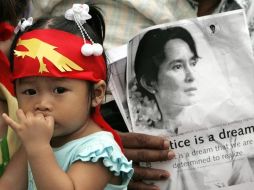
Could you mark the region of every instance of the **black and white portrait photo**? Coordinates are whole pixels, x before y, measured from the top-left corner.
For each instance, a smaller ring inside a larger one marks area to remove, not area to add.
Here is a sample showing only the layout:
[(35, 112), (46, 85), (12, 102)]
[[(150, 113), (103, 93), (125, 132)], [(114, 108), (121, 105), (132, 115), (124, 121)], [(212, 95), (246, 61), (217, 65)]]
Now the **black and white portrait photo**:
[(161, 189), (168, 190), (187, 190), (198, 189), (202, 190), (235, 187), (240, 184), (239, 189), (252, 189), (254, 182), (253, 162), (254, 158), (254, 147), (251, 142), (254, 138), (254, 111), (254, 65), (252, 49), (243, 11), (233, 11), (235, 12), (186, 20), (155, 26), (144, 30), (129, 41), (127, 58), (126, 89), (126, 95), (132, 128), (134, 132), (138, 132), (162, 136), (171, 140), (171, 147), (176, 154), (174, 161), (162, 163), (152, 163), (154, 167), (165, 169), (165, 166), (171, 174), (171, 180), (160, 184)]
[[(212, 35), (206, 28), (211, 26), (209, 19), (199, 21), (195, 19), (181, 22), (176, 24), (165, 25), (145, 31), (131, 40), (129, 44), (127, 76), (128, 80), (127, 97), (133, 125), (137, 131), (154, 129), (175, 135), (200, 128), (204, 128), (225, 122), (228, 122), (243, 118), (247, 115), (252, 116), (254, 107), (251, 105), (254, 88), (250, 81), (254, 79), (250, 44), (248, 38), (244, 39), (237, 37), (242, 31), (235, 27), (230, 27), (221, 19), (216, 19), (216, 25), (221, 29)], [(242, 113), (234, 113), (237, 110)], [(227, 34), (231, 31), (231, 36)], [(235, 30), (234, 34), (231, 29)]]

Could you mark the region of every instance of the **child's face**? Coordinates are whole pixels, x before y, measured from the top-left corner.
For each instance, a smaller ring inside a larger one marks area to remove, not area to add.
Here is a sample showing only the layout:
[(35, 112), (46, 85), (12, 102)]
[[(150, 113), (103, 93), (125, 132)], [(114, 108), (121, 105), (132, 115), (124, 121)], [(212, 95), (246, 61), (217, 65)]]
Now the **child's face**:
[(19, 106), (25, 113), (30, 112), (35, 113), (41, 113), (45, 116), (53, 116), (55, 123), (53, 137), (61, 136), (65, 136), (76, 132), (84, 126), (88, 120), (89, 114), (89, 110), (91, 106), (91, 101), (89, 97), (88, 84), (86, 81), (79, 80), (73, 79), (54, 78), (46, 77), (29, 77), (25, 78), (19, 79), (16, 82), (16, 93)]

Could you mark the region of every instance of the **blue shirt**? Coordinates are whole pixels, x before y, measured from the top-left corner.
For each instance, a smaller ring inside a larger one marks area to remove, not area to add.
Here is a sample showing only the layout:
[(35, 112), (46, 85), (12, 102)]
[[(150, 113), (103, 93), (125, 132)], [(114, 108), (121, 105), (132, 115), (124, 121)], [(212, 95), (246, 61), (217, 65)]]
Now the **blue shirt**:
[[(102, 132), (97, 132), (85, 137), (71, 141), (58, 148), (53, 148), (53, 150), (59, 166), (65, 171), (67, 171), (71, 165), (76, 161), (91, 162), (96, 162), (100, 159), (102, 160), (104, 165), (116, 176), (121, 176), (122, 185), (118, 185), (108, 184), (104, 190), (120, 190), (127, 189), (127, 186), (133, 174), (132, 162), (127, 160), (127, 159), (122, 153), (120, 148), (114, 139), (112, 134), (105, 131), (100, 131)], [(30, 167), (28, 167), (28, 190), (36, 190), (36, 186), (34, 181)]]

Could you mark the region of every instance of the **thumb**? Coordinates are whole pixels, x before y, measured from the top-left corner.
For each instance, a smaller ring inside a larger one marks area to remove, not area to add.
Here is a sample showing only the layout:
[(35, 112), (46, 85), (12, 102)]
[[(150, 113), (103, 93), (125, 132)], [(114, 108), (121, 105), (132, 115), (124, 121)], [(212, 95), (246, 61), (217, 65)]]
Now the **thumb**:
[(45, 119), (47, 123), (47, 124), (50, 128), (54, 128), (54, 118), (52, 116), (48, 116), (46, 117), (45, 118)]

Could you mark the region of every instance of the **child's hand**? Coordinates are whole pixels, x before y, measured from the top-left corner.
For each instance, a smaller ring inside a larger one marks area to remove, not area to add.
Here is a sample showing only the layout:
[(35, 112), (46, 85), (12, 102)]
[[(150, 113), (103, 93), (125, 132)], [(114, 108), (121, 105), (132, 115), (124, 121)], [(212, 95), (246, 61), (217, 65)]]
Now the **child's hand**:
[(18, 111), (17, 109), (17, 117), (19, 121), (19, 123), (13, 120), (6, 114), (5, 113), (2, 115), (5, 121), (17, 134), (21, 140), (23, 145), (27, 151), (36, 150), (38, 150), (39, 147), (50, 143), (50, 141), (53, 135), (54, 125), (54, 118), (51, 116), (45, 116), (42, 114), (36, 114), (29, 112), (25, 114), (20, 108)]

